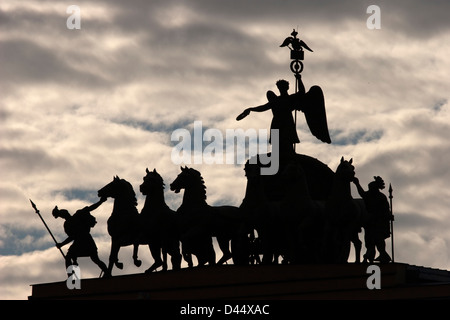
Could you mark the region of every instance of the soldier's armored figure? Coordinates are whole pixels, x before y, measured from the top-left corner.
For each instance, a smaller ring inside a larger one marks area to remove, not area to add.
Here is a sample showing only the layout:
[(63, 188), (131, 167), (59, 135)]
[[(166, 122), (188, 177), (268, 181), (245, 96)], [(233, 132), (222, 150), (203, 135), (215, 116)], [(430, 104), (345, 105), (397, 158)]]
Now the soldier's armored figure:
[(55, 218), (61, 217), (65, 220), (64, 225), (64, 229), (68, 237), (62, 242), (55, 245), (59, 248), (73, 241), (67, 253), (65, 262), (66, 268), (71, 265), (77, 265), (77, 257), (90, 257), (93, 262), (98, 265), (105, 274), (107, 273), (107, 266), (99, 258), (96, 244), (90, 233), (90, 229), (95, 226), (96, 222), (95, 217), (91, 215), (91, 211), (97, 209), (107, 198), (101, 198), (98, 202), (90, 206), (87, 206), (78, 210), (72, 215), (65, 209), (59, 209), (56, 205), (52, 212), (52, 213)]

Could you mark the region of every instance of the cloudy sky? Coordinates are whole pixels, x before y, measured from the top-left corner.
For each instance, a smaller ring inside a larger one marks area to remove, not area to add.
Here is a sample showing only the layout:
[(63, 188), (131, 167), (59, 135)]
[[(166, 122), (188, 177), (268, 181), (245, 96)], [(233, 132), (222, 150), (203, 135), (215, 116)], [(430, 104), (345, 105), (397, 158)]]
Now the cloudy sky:
[[(97, 191), (118, 175), (132, 183), (137, 194), (146, 168), (159, 170), (167, 185), (179, 174), (179, 167), (170, 158), (176, 142), (171, 141), (172, 131), (182, 128), (192, 129), (194, 121), (202, 121), (203, 129), (269, 129), (271, 113), (252, 114), (238, 123), (234, 119), (244, 108), (265, 103), (266, 90), (276, 90), (275, 81), (285, 78), (293, 83), (288, 49), (278, 47), (294, 28), (299, 29), (299, 35), (315, 52), (306, 52), (303, 79), (305, 86), (320, 85), (324, 91), (332, 145), (323, 144), (309, 133), (303, 115), (299, 114), (297, 128), (301, 142), (296, 151), (317, 158), (335, 170), (341, 156), (352, 157), (361, 183), (366, 187), (374, 175), (381, 175), (394, 189), (395, 239), (395, 261), (450, 270), (450, 191), (449, 184), (450, 134), (449, 80), (450, 60), (450, 5), (449, 1), (375, 1), (223, 0), (79, 1), (21, 1), (5, 0), (0, 5), (0, 299), (26, 299), (31, 293), (31, 284), (65, 280), (64, 261), (29, 203), (30, 198), (35, 202), (59, 242), (66, 238), (60, 221), (50, 215), (55, 204), (72, 212), (97, 200)], [(209, 204), (224, 203), (239, 206), (244, 196), (246, 181), (242, 165), (218, 164), (193, 166), (202, 172), (206, 184)], [(93, 212), (99, 222), (92, 231), (102, 260), (107, 261), (110, 242), (105, 223), (112, 210), (112, 199)], [(81, 10), (81, 29), (69, 30), (66, 25), (68, 5), (77, 4)], [(381, 10), (381, 30), (367, 29), (367, 6), (377, 4)], [(100, 271), (88, 258), (82, 258), (80, 264), (83, 278), (97, 277)], [(145, 265), (139, 269), (131, 266), (114, 274), (143, 272), (153, 260), (143, 246), (140, 251)], [(166, 201), (174, 210), (181, 204), (181, 196), (166, 190)], [(131, 264), (131, 247), (121, 250), (120, 259)], [(138, 207), (142, 209), (143, 197), (138, 194)]]

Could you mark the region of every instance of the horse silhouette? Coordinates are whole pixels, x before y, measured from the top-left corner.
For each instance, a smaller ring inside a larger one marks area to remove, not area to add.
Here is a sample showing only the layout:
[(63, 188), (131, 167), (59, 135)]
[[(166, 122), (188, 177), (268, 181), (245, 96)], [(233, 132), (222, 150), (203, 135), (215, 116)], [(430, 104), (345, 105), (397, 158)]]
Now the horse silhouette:
[(284, 236), (286, 242), (285, 247), (285, 260), (293, 264), (306, 263), (316, 263), (321, 261), (320, 250), (322, 246), (325, 216), (325, 201), (312, 199), (305, 172), (300, 162), (294, 160), (289, 163), (282, 172), (280, 177), (286, 186), (286, 191), (284, 199), (280, 202), (280, 209), (285, 227)]
[[(239, 264), (243, 263), (241, 259), (242, 255), (238, 253), (241, 248), (240, 245), (244, 236), (243, 229), (243, 220), (239, 208), (232, 206), (210, 206), (206, 201), (206, 187), (200, 172), (192, 168), (185, 167), (181, 167), (181, 172), (177, 177), (170, 185), (171, 190), (177, 193), (184, 188), (183, 202), (176, 212), (180, 214), (183, 228), (181, 232), (181, 241), (183, 245), (183, 255), (185, 259), (189, 259), (189, 254), (194, 254), (197, 258), (199, 266), (208, 263), (211, 265), (215, 263), (215, 252), (212, 243), (212, 237), (216, 237), (218, 245), (223, 254), (217, 263), (222, 264), (232, 258), (235, 264)], [(230, 252), (230, 240), (232, 249)]]
[[(166, 262), (167, 252), (171, 257), (172, 269), (177, 270), (181, 268), (181, 256), (179, 246), (179, 236), (176, 213), (167, 206), (164, 197), (164, 183), (162, 178), (156, 170), (150, 171), (146, 168), (146, 175), (143, 179), (143, 183), (140, 186), (140, 192), (146, 196), (145, 203), (140, 213), (141, 231), (146, 235), (151, 254), (154, 260), (154, 264), (145, 273), (151, 272), (162, 266), (163, 270), (167, 270), (167, 260)], [(161, 260), (161, 254), (165, 257)], [(137, 250), (135, 254), (137, 257)]]
[(296, 154), (289, 163), (282, 166), (278, 174), (274, 176), (261, 176), (260, 171), (260, 164), (248, 161), (245, 166), (247, 181), (246, 194), (240, 207), (247, 221), (250, 235), (255, 229), (258, 234), (261, 249), (259, 253), (263, 255), (262, 264), (277, 263), (277, 256), (282, 255), (285, 263), (298, 263), (347, 262), (351, 242), (355, 248), (355, 262), (360, 262), (360, 255), (362, 243), (359, 239), (358, 234), (364, 226), (368, 214), (362, 199), (353, 199), (350, 192), (350, 183), (356, 173), (351, 161), (345, 161), (343, 157), (335, 173), (316, 159), (303, 155)]
[(247, 179), (247, 183), (245, 196), (240, 207), (245, 216), (250, 228), (255, 230), (258, 234), (264, 264), (277, 263), (277, 256), (282, 255), (285, 262), (298, 263), (305, 263), (318, 262), (322, 248), (324, 218), (323, 207), (330, 194), (334, 177), (334, 173), (328, 166), (316, 159), (302, 154), (294, 154), (288, 162), (281, 163), (278, 173), (274, 175), (261, 175), (261, 169), (264, 165), (259, 160), (259, 156), (248, 160), (244, 168)]
[[(109, 259), (108, 272), (110, 276), (114, 263), (119, 269), (123, 269), (123, 264), (117, 260), (120, 247), (134, 245), (136, 252), (139, 241), (139, 214), (137, 208), (137, 202), (136, 195), (131, 184), (125, 180), (115, 176), (111, 182), (98, 191), (98, 197), (110, 197), (114, 198), (114, 202), (113, 211), (107, 221), (107, 228), (108, 232), (111, 237), (111, 249)], [(139, 267), (142, 263), (135, 254), (133, 256), (134, 264)]]
[(262, 260), (263, 264), (277, 263), (279, 255), (283, 256), (283, 263), (307, 263), (318, 262), (321, 245), (325, 203), (326, 202), (312, 199), (306, 175), (302, 165), (302, 157), (297, 157), (287, 164), (276, 178), (283, 196), (269, 199), (266, 195), (272, 192), (272, 185), (264, 184), (265, 177), (261, 176), (259, 165), (247, 162), (244, 169), (247, 177), (247, 185), (245, 197), (240, 207), (248, 222), (250, 235), (255, 229), (258, 234), (261, 247)]
[[(323, 262), (342, 263), (347, 262), (351, 243), (355, 246), (356, 262), (360, 262), (361, 242), (358, 235), (368, 214), (362, 199), (352, 199), (350, 185), (356, 174), (351, 158), (348, 162), (342, 157), (335, 173), (313, 158), (297, 155), (290, 163), (283, 165), (278, 175), (267, 177), (260, 174), (260, 164), (246, 164), (247, 187), (245, 196), (240, 207), (228, 206), (210, 206), (206, 200), (206, 187), (200, 172), (192, 168), (181, 167), (181, 172), (170, 185), (170, 189), (176, 193), (184, 189), (183, 202), (176, 212), (170, 209), (164, 200), (164, 181), (154, 168), (153, 172), (147, 169), (139, 191), (146, 196), (145, 203), (140, 214), (138, 213), (136, 195), (130, 183), (118, 177), (98, 191), (99, 197), (114, 197), (113, 211), (107, 222), (108, 232), (111, 237), (111, 249), (107, 274), (110, 277), (113, 266), (122, 268), (123, 264), (117, 260), (120, 247), (133, 245), (133, 262), (138, 267), (142, 264), (138, 257), (138, 246), (147, 244), (154, 259), (153, 265), (145, 272), (151, 272), (160, 267), (167, 271), (167, 254), (171, 255), (172, 269), (181, 269), (180, 240), (182, 245), (182, 253), (189, 266), (193, 266), (191, 255), (196, 255), (199, 265), (216, 264), (216, 254), (212, 243), (215, 236), (223, 255), (217, 263), (223, 264), (232, 257), (234, 264), (248, 264), (251, 258), (257, 261), (262, 253), (262, 264), (277, 263), (280, 254), (286, 263), (318, 263)], [(256, 242), (260, 248), (262, 252), (251, 252), (251, 248)], [(254, 238), (255, 229), (258, 235), (257, 242)]]
[[(172, 256), (173, 269), (179, 269), (181, 258), (177, 257), (176, 246), (178, 242), (172, 238), (172, 230), (171, 228), (173, 224), (168, 212), (155, 212), (151, 210), (154, 203), (152, 197), (147, 199), (141, 214), (137, 211), (137, 202), (136, 195), (132, 186), (128, 181), (115, 176), (111, 182), (98, 191), (99, 197), (109, 197), (114, 198), (114, 202), (113, 211), (107, 221), (107, 230), (111, 237), (111, 249), (109, 258), (108, 275), (111, 275), (114, 264), (118, 269), (123, 269), (123, 263), (119, 262), (118, 255), (121, 247), (133, 245), (133, 259), (134, 263), (137, 267), (141, 267), (142, 261), (138, 259), (138, 251), (139, 245), (148, 245), (153, 258), (155, 262), (146, 272), (151, 272), (162, 266), (167, 269), (166, 265), (161, 260), (161, 250), (168, 253)], [(141, 192), (146, 193), (149, 191), (144, 177), (144, 181)]]
[[(264, 264), (271, 264), (275, 262), (281, 254), (280, 232), (281, 227), (279, 223), (280, 207), (279, 202), (271, 200), (266, 196), (263, 179), (260, 173), (260, 168), (258, 164), (247, 162), (244, 168), (247, 179), (247, 185), (244, 199), (239, 207), (246, 223), (246, 233), (249, 234), (248, 240), (249, 242), (249, 254), (252, 259), (251, 263), (255, 260)], [(256, 242), (254, 238), (254, 231), (256, 230), (258, 237)], [(262, 254), (262, 260), (258, 259), (260, 254)], [(255, 247), (253, 244), (259, 244)]]
[(352, 165), (353, 159), (346, 160), (342, 157), (336, 170), (331, 193), (326, 205), (326, 220), (327, 218), (325, 245), (324, 258), (326, 262), (343, 263), (347, 262), (349, 256), (351, 243), (353, 243), (355, 250), (355, 262), (360, 262), (360, 255), (362, 243), (359, 239), (358, 234), (361, 230), (365, 216), (368, 216), (362, 199), (352, 199), (350, 184), (353, 180), (355, 176), (355, 167)]

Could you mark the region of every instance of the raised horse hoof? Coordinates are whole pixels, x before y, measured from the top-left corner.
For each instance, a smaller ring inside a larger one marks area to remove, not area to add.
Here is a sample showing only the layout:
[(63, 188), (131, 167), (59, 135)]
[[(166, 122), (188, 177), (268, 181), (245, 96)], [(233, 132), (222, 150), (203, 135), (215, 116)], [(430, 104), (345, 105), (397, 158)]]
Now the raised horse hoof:
[(138, 259), (134, 260), (134, 264), (136, 267), (140, 267), (142, 265), (142, 261), (140, 260), (136, 260)]
[(123, 263), (122, 263), (118, 261), (117, 262), (116, 260), (115, 265), (117, 268), (122, 270), (123, 268)]

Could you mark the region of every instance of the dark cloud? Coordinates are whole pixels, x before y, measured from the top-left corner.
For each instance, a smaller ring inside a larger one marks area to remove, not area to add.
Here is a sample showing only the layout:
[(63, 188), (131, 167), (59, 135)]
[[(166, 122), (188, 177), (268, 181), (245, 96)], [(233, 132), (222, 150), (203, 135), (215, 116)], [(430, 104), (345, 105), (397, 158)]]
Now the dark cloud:
[(43, 250), (48, 248), (53, 245), (52, 239), (51, 238), (46, 231), (41, 228), (30, 228), (24, 229), (23, 226), (17, 227), (3, 223), (0, 238), (1, 245), (0, 248), (0, 255), (6, 256), (9, 255), (20, 255), (26, 252), (37, 250)]
[(295, 1), (291, 0), (273, 1), (262, 0), (237, 1), (232, 4), (226, 2), (201, 0), (193, 2), (193, 8), (197, 11), (215, 18), (228, 19), (234, 23), (256, 22), (277, 23), (281, 21), (293, 21), (294, 24), (307, 24), (310, 22), (319, 22), (324, 20), (331, 22), (355, 16), (358, 14), (358, 10), (364, 6), (353, 1), (341, 1), (337, 2), (327, 1)]
[(32, 41), (20, 40), (5, 40), (0, 43), (2, 49), (0, 52), (0, 59), (3, 63), (2, 71), (3, 77), (2, 81), (8, 85), (23, 85), (32, 84), (41, 85), (46, 83), (57, 84), (64, 83), (68, 85), (73, 85), (94, 87), (105, 84), (105, 79), (88, 69), (82, 70), (73, 68), (70, 61), (59, 56), (57, 51), (52, 48), (44, 47)]
[(362, 143), (376, 141), (382, 138), (384, 132), (380, 130), (371, 131), (367, 129), (360, 130), (347, 132), (344, 133), (342, 130), (332, 130), (330, 133), (332, 140), (333, 144), (338, 145), (354, 145)]
[(0, 155), (0, 161), (5, 168), (18, 168), (22, 175), (29, 175), (36, 172), (44, 173), (48, 173), (49, 171), (61, 169), (65, 167), (70, 163), (63, 158), (55, 157), (50, 154), (47, 150), (35, 149), (24, 146), (21, 148), (1, 148)]
[(448, 31), (450, 28), (450, 21), (448, 18), (448, 13), (450, 10), (450, 2), (443, 0), (422, 1), (418, 0), (410, 1), (403, 0), (401, 1), (379, 1), (379, 5), (382, 10), (382, 27), (398, 32), (402, 33), (407, 37), (414, 38), (418, 40), (425, 40)]
[(57, 194), (61, 195), (66, 199), (70, 201), (75, 199), (78, 200), (82, 200), (88, 202), (94, 202), (98, 201), (98, 197), (96, 194), (98, 190), (88, 189), (81, 189), (71, 188), (73, 189), (63, 190), (58, 190)]

